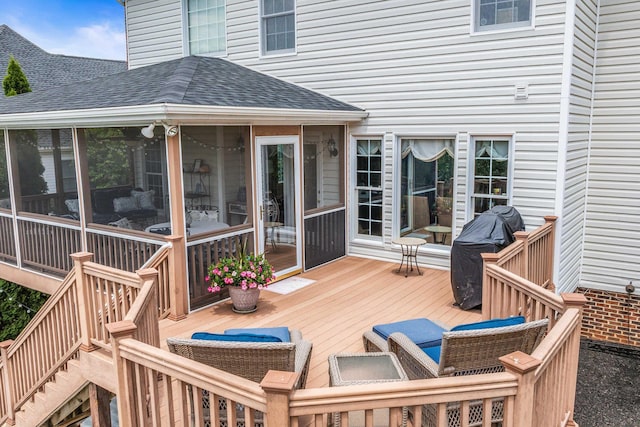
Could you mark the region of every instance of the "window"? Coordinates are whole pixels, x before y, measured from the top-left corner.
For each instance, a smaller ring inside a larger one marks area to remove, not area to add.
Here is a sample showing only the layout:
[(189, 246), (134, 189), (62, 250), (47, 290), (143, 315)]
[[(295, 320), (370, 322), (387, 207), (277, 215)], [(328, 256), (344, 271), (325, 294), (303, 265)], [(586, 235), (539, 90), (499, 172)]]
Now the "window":
[(225, 0), (188, 0), (187, 5), (187, 12), (189, 53), (193, 55), (212, 54), (220, 54), (225, 52), (226, 48), (225, 7)]
[(286, 52), (293, 52), (295, 49), (295, 23), (294, 0), (261, 0), (262, 26), (262, 45), (263, 53)]
[(400, 139), (401, 152), (400, 161), (400, 202), (399, 235), (424, 238), (430, 243), (441, 244), (450, 244), (453, 208), (454, 139)]
[(496, 205), (508, 205), (509, 175), (509, 149), (510, 141), (507, 139), (477, 139), (475, 142), (475, 149), (472, 206), (474, 217)]
[(382, 141), (379, 139), (357, 139), (356, 198), (358, 206), (357, 211), (357, 218), (358, 234), (368, 236), (382, 236)]
[(532, 0), (475, 0), (476, 7), (475, 12), (476, 19), (475, 28), (476, 31), (482, 31), (527, 26), (531, 25), (532, 7)]

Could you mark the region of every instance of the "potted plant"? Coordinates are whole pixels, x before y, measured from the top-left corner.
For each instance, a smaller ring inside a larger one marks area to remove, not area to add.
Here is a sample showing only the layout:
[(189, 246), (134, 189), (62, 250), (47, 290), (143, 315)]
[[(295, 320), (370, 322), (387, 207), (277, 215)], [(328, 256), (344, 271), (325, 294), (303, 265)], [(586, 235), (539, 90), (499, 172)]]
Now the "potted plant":
[(208, 292), (218, 292), (227, 286), (233, 305), (233, 310), (242, 313), (255, 312), (261, 288), (266, 288), (275, 278), (272, 267), (266, 259), (263, 254), (251, 254), (245, 255), (243, 250), (237, 257), (222, 258), (215, 264), (208, 266), (208, 276), (204, 279), (209, 283)]

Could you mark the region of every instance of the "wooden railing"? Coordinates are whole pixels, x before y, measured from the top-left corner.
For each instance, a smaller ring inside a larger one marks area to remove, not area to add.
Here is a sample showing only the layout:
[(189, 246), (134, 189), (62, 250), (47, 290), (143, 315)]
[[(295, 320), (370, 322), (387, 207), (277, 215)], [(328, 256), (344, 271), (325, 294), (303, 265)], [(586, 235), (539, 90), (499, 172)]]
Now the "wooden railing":
[(3, 396), (0, 400), (4, 402), (3, 409), (7, 418), (12, 420), (17, 409), (37, 392), (61, 370), (65, 368), (66, 363), (77, 356), (81, 341), (76, 280), (74, 274), (69, 274), (60, 287), (47, 301), (14, 342), (6, 341), (0, 347), (2, 354), (2, 370)]
[(119, 233), (117, 228), (96, 224), (92, 224), (90, 229), (87, 229), (87, 250), (94, 254), (94, 261), (99, 264), (130, 272), (134, 272), (142, 268), (159, 249), (165, 242), (150, 238), (149, 234), (140, 231), (130, 230), (126, 230), (126, 233)]
[(18, 220), (18, 233), (22, 265), (33, 269), (62, 277), (66, 276), (73, 266), (72, 260), (69, 255), (81, 250), (81, 229), (75, 221), (58, 218), (54, 221), (43, 220), (41, 216), (22, 213)]
[(0, 260), (13, 264), (17, 263), (13, 223), (12, 216), (0, 215)]
[(157, 292), (158, 318), (166, 318), (171, 312), (172, 306), (176, 305), (173, 299), (174, 293), (171, 289), (177, 285), (174, 280), (172, 287), (170, 271), (171, 267), (170, 258), (172, 247), (170, 243), (161, 248), (143, 265), (143, 269), (154, 269), (158, 273), (157, 282), (158, 280)]

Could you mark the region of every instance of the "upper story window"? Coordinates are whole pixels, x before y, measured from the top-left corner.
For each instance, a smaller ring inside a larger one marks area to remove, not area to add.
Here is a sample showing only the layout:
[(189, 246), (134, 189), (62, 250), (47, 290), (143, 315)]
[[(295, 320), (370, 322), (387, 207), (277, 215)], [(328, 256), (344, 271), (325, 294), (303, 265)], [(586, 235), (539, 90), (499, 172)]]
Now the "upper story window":
[(473, 215), (476, 216), (485, 211), (497, 205), (507, 205), (509, 200), (509, 182), (510, 178), (509, 174), (510, 144), (510, 139), (496, 139), (484, 138), (475, 140), (475, 154), (473, 168), (474, 172), (473, 179), (473, 190), (472, 203)]
[(382, 186), (382, 141), (379, 139), (357, 139), (356, 191), (357, 211), (357, 235), (382, 237), (382, 224), (383, 220), (382, 209), (382, 199), (383, 195)]
[(188, 43), (189, 53), (193, 55), (216, 54), (224, 53), (226, 49), (225, 0), (187, 0), (187, 7), (188, 35)]
[(295, 19), (295, 0), (261, 0), (262, 40), (262, 49), (264, 54), (293, 52), (295, 49), (296, 34)]
[(517, 27), (530, 26), (532, 13), (532, 0), (474, 0), (475, 6), (475, 30), (479, 31), (496, 30)]

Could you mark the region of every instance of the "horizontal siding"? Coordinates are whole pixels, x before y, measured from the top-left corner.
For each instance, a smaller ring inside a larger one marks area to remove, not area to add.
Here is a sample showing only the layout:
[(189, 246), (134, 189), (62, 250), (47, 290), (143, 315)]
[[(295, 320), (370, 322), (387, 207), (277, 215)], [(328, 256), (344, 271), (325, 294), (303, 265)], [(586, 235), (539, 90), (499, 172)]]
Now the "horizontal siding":
[(179, 58), (183, 56), (182, 13), (181, 0), (126, 0), (127, 37), (128, 59), (129, 68), (135, 68), (160, 62)]
[(593, 86), (594, 62), (596, 56), (597, 4), (596, 0), (583, 0), (576, 3), (574, 33), (567, 143), (564, 184), (563, 205), (561, 216), (559, 270), (556, 281), (558, 292), (573, 292), (579, 284), (582, 255), (582, 243), (586, 205), (590, 127)]
[(581, 284), (586, 287), (623, 292), (629, 280), (640, 281), (640, 272), (637, 267), (640, 262), (640, 178), (640, 100), (640, 36), (640, 1), (602, 1), (599, 26), (596, 89), (589, 170), (589, 180), (583, 266)]

